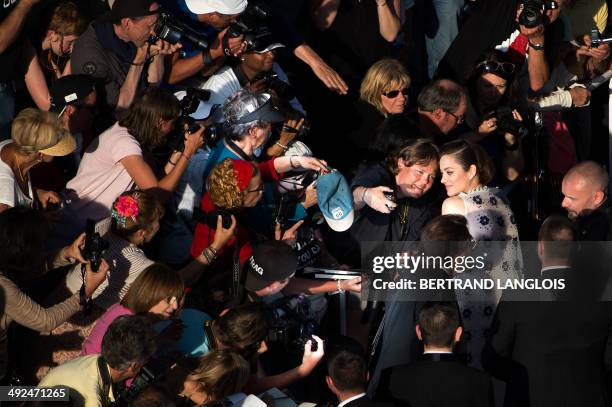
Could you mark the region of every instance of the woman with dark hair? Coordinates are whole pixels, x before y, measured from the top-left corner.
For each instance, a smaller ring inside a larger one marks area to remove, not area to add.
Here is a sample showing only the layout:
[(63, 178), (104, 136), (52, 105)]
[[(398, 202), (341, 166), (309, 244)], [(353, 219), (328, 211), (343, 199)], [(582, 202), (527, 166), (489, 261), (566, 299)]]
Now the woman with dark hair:
[(522, 122), (522, 117), (513, 107), (512, 95), (517, 66), (509, 61), (505, 54), (496, 50), (490, 50), (483, 53), (477, 61), (468, 77), (467, 84), (470, 100), (466, 114), (466, 125), (472, 132), (463, 137), (468, 140), (482, 145), (498, 165), (498, 174), (506, 180), (511, 181), (516, 179), (524, 167), (524, 159), (521, 149), (520, 133), (515, 135), (516, 131), (508, 131), (505, 125), (508, 121)]
[[(7, 330), (13, 321), (33, 330), (42, 332), (52, 330), (83, 308), (79, 291), (61, 303), (45, 309), (22, 291), (21, 287), (24, 283), (43, 272), (51, 269), (68, 265), (77, 261), (84, 262), (80, 252), (86, 238), (83, 234), (69, 246), (65, 247), (48, 259), (43, 258), (44, 246), (48, 232), (47, 222), (41, 212), (23, 207), (14, 207), (0, 213), (0, 288), (4, 294), (4, 309), (0, 318), (0, 378), (6, 374), (8, 357)], [(92, 271), (88, 263), (85, 268), (83, 298), (89, 298), (101, 283), (105, 280), (108, 269), (107, 263), (103, 261), (97, 273)]]
[[(442, 206), (442, 215), (452, 214), (465, 216), (470, 234), (476, 241), (499, 242), (486, 245), (487, 265), (484, 269), (475, 268), (467, 272), (456, 275), (459, 279), (490, 278), (502, 280), (520, 278), (523, 274), (518, 232), (515, 218), (509, 206), (500, 195), (496, 188), (490, 188), (485, 185), (493, 178), (494, 172), (493, 163), (481, 146), (460, 139), (446, 144), (440, 150), (440, 169), (442, 173), (442, 183), (445, 187), (448, 195)], [(466, 320), (466, 330), (473, 333), (467, 342), (471, 365), (480, 367), (480, 354), (484, 346), (484, 335), (490, 326), (494, 312), (503, 292), (499, 289), (477, 291), (472, 293), (460, 289), (456, 293), (461, 310), (480, 317)]]
[(192, 134), (186, 133), (184, 150), (172, 154), (165, 168), (165, 174), (160, 174), (160, 170), (151, 165), (152, 159), (151, 150), (162, 143), (164, 139), (174, 128), (175, 122), (179, 114), (179, 104), (173, 94), (161, 89), (154, 87), (147, 89), (131, 108), (127, 116), (108, 129), (89, 145), (80, 163), (77, 175), (67, 183), (67, 189), (73, 191), (75, 195), (64, 214), (63, 228), (68, 236), (62, 236), (63, 241), (84, 229), (86, 219), (99, 220), (107, 216), (115, 199), (122, 193), (136, 187), (141, 190), (154, 189), (163, 198), (167, 198), (177, 186), (192, 156), (203, 143), (202, 136), (203, 128)]

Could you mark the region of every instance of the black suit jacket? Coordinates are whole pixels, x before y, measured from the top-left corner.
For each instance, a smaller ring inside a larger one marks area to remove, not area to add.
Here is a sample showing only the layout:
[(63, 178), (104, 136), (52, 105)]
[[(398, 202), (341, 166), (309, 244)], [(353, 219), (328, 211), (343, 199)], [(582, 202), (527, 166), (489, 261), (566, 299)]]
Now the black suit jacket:
[(376, 399), (391, 401), (398, 405), (417, 407), (423, 406), (432, 407), (444, 407), (448, 406), (459, 407), (485, 407), (494, 405), (491, 379), (488, 374), (479, 370), (465, 366), (458, 361), (455, 355), (449, 354), (423, 354), (419, 360), (409, 364), (400, 365), (385, 369), (382, 373)]
[(562, 296), (563, 301), (547, 302), (514, 302), (501, 300), (492, 325), (491, 335), (483, 353), (483, 366), (498, 378), (507, 382), (504, 406), (539, 407), (581, 406), (602, 407), (607, 403), (606, 372), (612, 365), (612, 303), (594, 301), (588, 292), (589, 286), (580, 284), (579, 277), (586, 278), (586, 270), (577, 273), (572, 269), (563, 272), (570, 275), (569, 283), (573, 293), (569, 296)]
[(392, 407), (393, 405), (389, 403), (388, 403), (373, 401), (368, 397), (364, 395), (365, 396), (363, 396), (348, 403), (343, 406), (346, 407)]

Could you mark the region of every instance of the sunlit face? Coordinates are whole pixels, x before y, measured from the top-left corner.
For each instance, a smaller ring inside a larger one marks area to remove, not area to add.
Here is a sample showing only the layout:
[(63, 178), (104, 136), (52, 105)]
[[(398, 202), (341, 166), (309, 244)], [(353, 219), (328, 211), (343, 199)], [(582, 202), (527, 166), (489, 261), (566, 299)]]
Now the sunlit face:
[(575, 177), (564, 178), (562, 184), (562, 192), (564, 196), (561, 206), (567, 211), (569, 219), (574, 219), (582, 215), (590, 210), (595, 210), (598, 206), (597, 197), (596, 195), (597, 191), (593, 186), (588, 184), (585, 180), (574, 176)]
[(252, 138), (253, 144), (253, 149), (257, 149), (265, 144), (271, 134), (272, 127), (271, 123), (267, 122), (263, 127), (259, 127), (255, 126), (250, 129), (249, 133)]
[(491, 73), (485, 73), (476, 80), (476, 91), (478, 99), (484, 106), (488, 107), (497, 105), (507, 89), (507, 80)]
[(405, 166), (403, 159), (399, 158), (398, 161), (398, 172), (395, 177), (399, 197), (421, 198), (426, 192), (430, 190), (435, 180), (438, 168), (438, 163), (435, 159), (425, 165), (421, 164), (417, 164), (410, 166)]
[(244, 192), (245, 194), (243, 200), (243, 207), (252, 207), (256, 206), (261, 199), (263, 195), (264, 185), (261, 177), (259, 173), (250, 179), (248, 186)]
[[(145, 44), (150, 36), (154, 34), (154, 29), (158, 18), (158, 14), (153, 14), (155, 15), (146, 16), (134, 19), (127, 19), (127, 27), (126, 25), (128, 39), (138, 47), (139, 47)], [(157, 3), (153, 3), (148, 10), (152, 11), (156, 10), (160, 7)]]
[(174, 296), (165, 298), (160, 301), (155, 305), (149, 309), (149, 313), (155, 314), (165, 319), (173, 317), (175, 313), (180, 307), (181, 299)]
[(457, 161), (453, 155), (443, 155), (440, 159), (440, 170), (442, 174), (441, 183), (445, 186), (448, 196), (455, 196), (462, 192), (468, 192), (470, 189), (471, 175), (469, 171), (464, 170), (460, 164)]
[(274, 51), (268, 51), (263, 53), (252, 52), (244, 54), (244, 60), (243, 62), (247, 67), (256, 72), (270, 71), (272, 69), (275, 57)]
[(384, 110), (387, 114), (399, 114), (403, 112), (405, 108), (406, 104), (408, 100), (408, 89), (406, 84), (398, 84), (387, 89), (385, 89), (381, 95), (381, 103)]
[(74, 42), (79, 36), (73, 35), (64, 35), (53, 32), (55, 31), (50, 31), (51, 35), (50, 42), (50, 46), (52, 51), (55, 55), (60, 57), (65, 56), (71, 54)]

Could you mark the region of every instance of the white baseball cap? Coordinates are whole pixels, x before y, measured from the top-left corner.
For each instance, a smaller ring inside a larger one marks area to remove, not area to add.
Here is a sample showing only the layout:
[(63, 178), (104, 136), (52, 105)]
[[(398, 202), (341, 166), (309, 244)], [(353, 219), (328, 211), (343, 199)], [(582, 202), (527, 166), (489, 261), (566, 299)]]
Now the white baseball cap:
[(189, 10), (195, 14), (204, 14), (216, 12), (222, 14), (229, 15), (240, 14), (246, 9), (248, 2), (247, 0), (184, 0)]
[[(195, 112), (190, 115), (193, 119), (198, 120), (203, 120), (209, 117), (214, 104), (212, 104), (200, 101), (199, 105)], [(186, 96), (187, 92), (183, 90), (175, 92), (174, 96), (180, 101)]]

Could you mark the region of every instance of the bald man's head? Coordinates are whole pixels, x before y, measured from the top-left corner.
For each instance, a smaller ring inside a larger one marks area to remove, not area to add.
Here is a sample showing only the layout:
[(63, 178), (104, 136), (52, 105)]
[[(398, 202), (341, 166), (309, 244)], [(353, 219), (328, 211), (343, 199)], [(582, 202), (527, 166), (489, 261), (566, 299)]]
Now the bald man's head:
[(464, 89), (459, 84), (447, 79), (440, 79), (432, 82), (425, 86), (419, 94), (417, 102), (419, 113), (427, 118), (434, 124), (437, 129), (437, 133), (443, 134), (447, 134), (457, 126), (463, 122), (465, 113), (467, 108), (467, 95)]
[(566, 209), (569, 217), (573, 219), (585, 215), (601, 206), (606, 200), (608, 180), (608, 175), (602, 166), (592, 161), (586, 161), (573, 166), (565, 176), (562, 183), (562, 192), (564, 196), (562, 203), (562, 207)]

